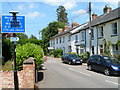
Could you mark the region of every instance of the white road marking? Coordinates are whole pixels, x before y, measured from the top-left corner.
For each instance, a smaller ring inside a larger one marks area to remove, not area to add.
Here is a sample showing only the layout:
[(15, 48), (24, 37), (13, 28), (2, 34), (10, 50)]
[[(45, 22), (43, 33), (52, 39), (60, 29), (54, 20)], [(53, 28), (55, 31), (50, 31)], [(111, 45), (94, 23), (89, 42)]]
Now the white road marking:
[(107, 80), (104, 81), (117, 85), (120, 85), (119, 83), (114, 82)]
[(71, 68), (68, 68), (72, 71), (74, 71), (79, 73), (82, 74), (89, 76), (92, 76), (90, 75), (89, 74), (78, 71)]

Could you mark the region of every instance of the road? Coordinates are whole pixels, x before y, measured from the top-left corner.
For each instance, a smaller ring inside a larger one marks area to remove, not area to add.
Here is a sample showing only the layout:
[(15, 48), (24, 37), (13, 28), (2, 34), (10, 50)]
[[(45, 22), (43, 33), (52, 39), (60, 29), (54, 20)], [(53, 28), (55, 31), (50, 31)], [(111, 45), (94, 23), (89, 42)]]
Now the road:
[(42, 71), (44, 72), (43, 77), (44, 75), (42, 82), (41, 80), (38, 84), (40, 88), (118, 88), (119, 85), (120, 87), (120, 82), (118, 83), (119, 80), (117, 79), (120, 77), (114, 76), (105, 76), (103, 73), (92, 71), (87, 70), (87, 68), (86, 64), (80, 65), (70, 65), (62, 63), (60, 59), (57, 59), (49, 57), (46, 63), (45, 64), (46, 70)]

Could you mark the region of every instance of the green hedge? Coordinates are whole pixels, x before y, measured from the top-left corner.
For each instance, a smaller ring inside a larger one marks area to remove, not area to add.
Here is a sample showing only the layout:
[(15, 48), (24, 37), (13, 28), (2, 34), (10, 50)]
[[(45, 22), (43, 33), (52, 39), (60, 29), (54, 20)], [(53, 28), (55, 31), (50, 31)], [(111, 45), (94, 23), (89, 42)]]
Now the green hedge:
[(20, 70), (21, 70), (22, 65), (24, 60), (28, 59), (30, 57), (34, 57), (36, 59), (35, 62), (37, 66), (38, 69), (41, 63), (42, 65), (43, 61), (43, 54), (44, 56), (43, 50), (40, 46), (30, 43), (28, 43), (22, 46), (20, 45), (17, 46), (16, 51), (16, 57), (17, 69)]
[(50, 52), (50, 53), (52, 56), (60, 58), (63, 54), (63, 50), (61, 49), (56, 49)]

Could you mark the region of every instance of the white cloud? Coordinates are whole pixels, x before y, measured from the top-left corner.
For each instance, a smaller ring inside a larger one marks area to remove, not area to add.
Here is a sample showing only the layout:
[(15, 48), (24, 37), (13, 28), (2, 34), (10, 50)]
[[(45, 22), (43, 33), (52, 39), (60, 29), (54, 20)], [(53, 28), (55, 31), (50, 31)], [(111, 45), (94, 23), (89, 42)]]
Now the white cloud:
[(77, 11), (73, 11), (72, 14), (82, 14), (88, 12), (82, 9), (81, 9)]
[(38, 12), (39, 11), (33, 11), (35, 12), (30, 13), (32, 12), (28, 13), (27, 17), (28, 16), (30, 18), (34, 18), (40, 16), (45, 16), (45, 15)]
[(67, 9), (71, 9), (75, 7), (76, 7), (76, 2), (74, 1), (70, 1), (66, 2), (63, 6)]
[(42, 1), (42, 2), (52, 6), (58, 6), (62, 5), (67, 9), (71, 9), (75, 7), (77, 2), (74, 0), (58, 0), (60, 1), (56, 0), (46, 0)]
[(25, 8), (25, 6), (23, 5), (18, 5), (17, 8), (21, 10)]
[(29, 6), (30, 10), (32, 8), (38, 8), (38, 5), (33, 3), (32, 2)]

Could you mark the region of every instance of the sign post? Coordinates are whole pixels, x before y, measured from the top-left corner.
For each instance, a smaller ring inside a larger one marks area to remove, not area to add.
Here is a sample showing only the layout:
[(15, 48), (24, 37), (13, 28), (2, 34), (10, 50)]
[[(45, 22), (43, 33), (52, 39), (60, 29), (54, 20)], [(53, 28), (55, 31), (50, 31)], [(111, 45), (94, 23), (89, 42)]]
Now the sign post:
[(2, 16), (2, 33), (13, 33), (13, 37), (9, 38), (11, 39), (9, 40), (14, 42), (14, 89), (17, 90), (19, 89), (18, 83), (18, 79), (16, 65), (16, 48), (17, 42), (19, 39), (20, 38), (16, 37), (16, 33), (24, 33), (25, 31), (25, 16), (16, 16), (16, 14), (20, 12), (17, 11), (11, 11), (8, 13), (12, 13), (12, 16), (10, 16), (6, 15)]

